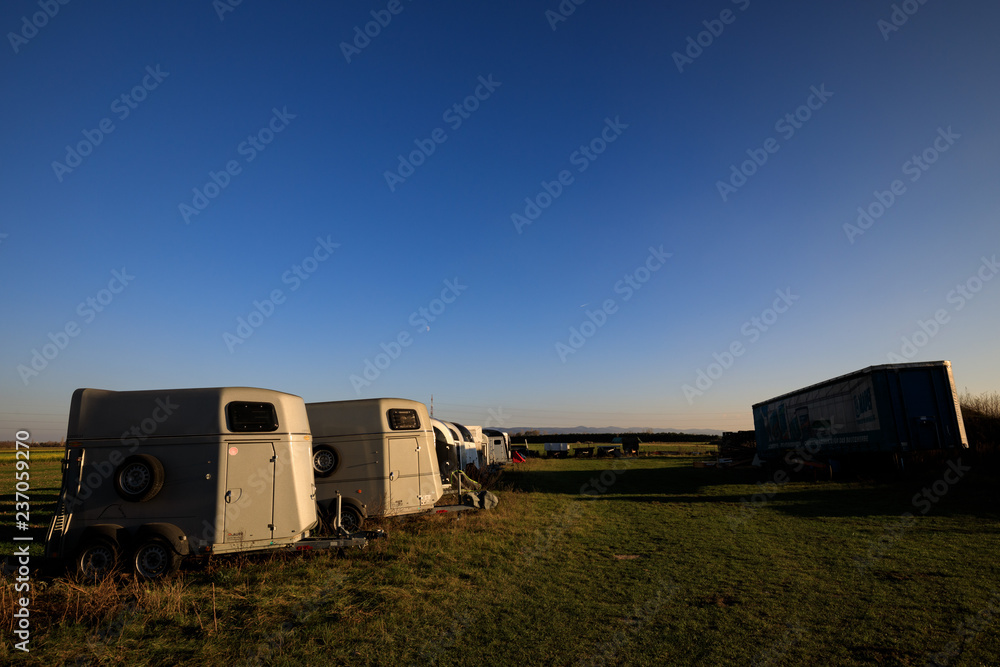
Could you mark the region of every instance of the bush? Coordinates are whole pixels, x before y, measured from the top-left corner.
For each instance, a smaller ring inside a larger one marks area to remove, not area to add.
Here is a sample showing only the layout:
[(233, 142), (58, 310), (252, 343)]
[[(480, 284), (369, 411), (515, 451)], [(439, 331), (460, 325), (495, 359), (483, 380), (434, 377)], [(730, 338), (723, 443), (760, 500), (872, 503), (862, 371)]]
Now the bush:
[(962, 415), (970, 448), (979, 453), (985, 453), (995, 454), (1000, 451), (1000, 392), (987, 392), (975, 396), (967, 392), (960, 397)]

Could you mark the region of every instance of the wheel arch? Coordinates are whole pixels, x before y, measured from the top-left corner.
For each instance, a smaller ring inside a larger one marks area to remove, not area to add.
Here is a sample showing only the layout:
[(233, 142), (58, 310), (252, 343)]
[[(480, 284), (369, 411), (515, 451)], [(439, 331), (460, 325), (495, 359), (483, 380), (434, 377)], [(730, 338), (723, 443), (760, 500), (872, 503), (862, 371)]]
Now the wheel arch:
[(191, 554), (191, 545), (185, 532), (175, 525), (167, 523), (149, 523), (141, 526), (136, 533), (132, 543), (139, 544), (147, 539), (155, 537), (159, 537), (167, 541), (178, 555), (186, 556)]

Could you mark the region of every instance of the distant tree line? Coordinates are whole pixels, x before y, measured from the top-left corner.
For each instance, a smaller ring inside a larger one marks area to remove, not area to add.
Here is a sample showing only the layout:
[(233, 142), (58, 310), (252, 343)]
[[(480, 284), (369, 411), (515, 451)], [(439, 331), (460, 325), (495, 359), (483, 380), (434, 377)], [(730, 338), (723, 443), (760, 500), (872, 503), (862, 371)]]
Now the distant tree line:
[[(625, 433), (576, 433), (554, 434), (542, 434), (536, 429), (511, 434), (511, 441), (515, 444), (522, 444), (526, 441), (530, 444), (539, 444), (550, 442), (583, 443), (591, 442), (596, 443), (611, 443), (617, 438), (622, 438)], [(636, 433), (642, 443), (653, 442), (663, 443), (678, 442), (702, 442), (718, 440), (718, 435), (704, 435), (667, 432), (644, 432)]]

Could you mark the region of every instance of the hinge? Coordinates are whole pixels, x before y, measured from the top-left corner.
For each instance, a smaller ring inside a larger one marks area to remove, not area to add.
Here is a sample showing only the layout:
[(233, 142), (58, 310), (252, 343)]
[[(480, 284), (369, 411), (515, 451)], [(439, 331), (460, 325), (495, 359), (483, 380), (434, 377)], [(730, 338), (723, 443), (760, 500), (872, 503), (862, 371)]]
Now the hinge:
[(268, 524), (268, 526), (269, 530), (273, 531), (274, 529), (274, 525), (272, 524)]
[(276, 460), (276, 456), (272, 456), (270, 460), (271, 463), (274, 463)]

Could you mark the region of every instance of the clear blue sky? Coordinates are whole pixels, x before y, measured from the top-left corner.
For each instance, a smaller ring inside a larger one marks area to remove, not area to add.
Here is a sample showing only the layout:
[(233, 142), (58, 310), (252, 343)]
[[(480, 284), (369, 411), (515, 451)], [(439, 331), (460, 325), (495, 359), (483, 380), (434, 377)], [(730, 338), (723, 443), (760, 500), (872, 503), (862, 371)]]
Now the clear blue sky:
[(646, 426), (660, 428), (751, 428), (750, 404), (837, 375), (892, 360), (952, 360), (957, 385), (976, 393), (999, 388), (1000, 281), (993, 260), (1000, 252), (1000, 87), (999, 5), (981, 2), (932, 0), (895, 16), (891, 2), (805, 3), (719, 0), (694, 4), (585, 2), (557, 20), (560, 2), (264, 2), (84, 3), (57, 5), (16, 0), (2, 5), (0, 164), (0, 285), (5, 323), (0, 351), (1, 440), (27, 427), (37, 439), (62, 438), (74, 388), (140, 389), (244, 384), (288, 391), (311, 401), (390, 395), (434, 402), (436, 415), (468, 423), (500, 422), (507, 426)]

